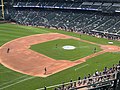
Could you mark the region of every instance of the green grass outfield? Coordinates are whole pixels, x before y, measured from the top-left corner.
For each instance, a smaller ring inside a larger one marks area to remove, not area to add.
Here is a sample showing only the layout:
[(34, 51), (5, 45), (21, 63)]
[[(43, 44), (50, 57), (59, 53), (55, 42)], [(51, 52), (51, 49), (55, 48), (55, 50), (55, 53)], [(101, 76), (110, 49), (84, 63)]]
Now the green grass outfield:
[[(59, 60), (68, 60), (72, 61), (77, 60), (84, 57), (94, 53), (94, 48), (98, 49), (97, 50), (97, 52), (101, 50), (99, 47), (99, 46), (91, 44), (84, 42), (78, 41), (80, 40), (70, 39), (58, 39), (56, 40), (50, 41), (34, 45), (33, 45), (29, 48), (31, 49), (38, 52), (43, 54), (54, 59)], [(76, 47), (74, 50), (66, 50), (61, 47), (65, 46), (67, 45), (70, 45)], [(56, 45), (57, 43), (57, 47)]]
[[(96, 69), (101, 70), (99, 71), (103, 70), (103, 67), (108, 66), (106, 67), (111, 67), (112, 65), (117, 63), (120, 59), (120, 52), (116, 53), (106, 53), (93, 58), (92, 58), (86, 62), (76, 66), (63, 71), (56, 74), (50, 76), (46, 78), (34, 77), (26, 75), (16, 72), (13, 71), (1, 65), (0, 66), (0, 90), (33, 90), (44, 87), (45, 86), (49, 86), (59, 84), (63, 82), (67, 82), (71, 79), (76, 80), (78, 77), (79, 76), (83, 77), (89, 73), (94, 73)], [(25, 36), (36, 34), (49, 33), (53, 32), (62, 33), (68, 35), (69, 35), (80, 38), (79, 34), (77, 34), (69, 32), (54, 30), (45, 29), (41, 28), (28, 27), (24, 26), (9, 24), (0, 24), (0, 46), (13, 39)], [(112, 41), (112, 40), (102, 39), (93, 37), (91, 36), (83, 35), (82, 34), (81, 39), (87, 40), (98, 43), (103, 44), (108, 44), (108, 41)], [(114, 45), (120, 46), (120, 42), (116, 41), (113, 41), (114, 43)], [(83, 67), (84, 66), (86, 67)]]

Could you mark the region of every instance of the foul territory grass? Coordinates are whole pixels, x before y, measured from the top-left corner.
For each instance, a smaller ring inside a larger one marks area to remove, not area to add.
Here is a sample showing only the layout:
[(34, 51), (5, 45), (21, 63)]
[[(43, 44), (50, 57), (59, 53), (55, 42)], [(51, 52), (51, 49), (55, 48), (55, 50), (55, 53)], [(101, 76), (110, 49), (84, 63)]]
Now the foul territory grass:
[[(77, 76), (81, 76), (82, 78), (90, 73), (92, 74), (94, 73), (96, 69), (100, 71), (102, 71), (105, 66), (110, 67), (114, 64), (118, 63), (118, 62), (120, 59), (120, 52), (115, 52), (117, 53), (106, 53), (90, 59), (86, 62), (60, 72), (50, 76), (46, 78), (36, 77), (31, 76), (22, 74), (11, 70), (7, 68), (0, 64), (0, 90), (35, 90), (39, 88), (41, 88), (45, 86), (49, 86), (59, 84), (63, 82), (67, 82), (71, 80), (70, 79), (76, 80), (79, 77)], [(67, 32), (59, 30), (54, 30), (41, 28), (29, 27), (19, 25), (7, 24), (0, 24), (0, 46), (6, 43), (7, 42), (20, 37), (36, 34), (49, 33), (53, 32), (58, 33), (60, 33), (76, 37), (86, 40), (101, 44), (108, 44), (109, 41), (113, 41), (114, 43), (114, 45), (116, 45), (120, 46), (120, 42), (118, 41), (109, 40), (101, 38), (98, 38), (86, 35), (82, 35), (81, 38), (79, 34), (76, 34), (71, 32)], [(49, 89), (52, 90), (54, 89)], [(86, 67), (83, 67), (84, 66)], [(84, 68), (81, 68), (82, 67)]]
[[(35, 51), (43, 54), (54, 59), (59, 60), (70, 60), (72, 61), (77, 60), (84, 57), (94, 53), (94, 49), (96, 48), (97, 49), (96, 52), (100, 51), (100, 50), (99, 46), (83, 42), (79, 41), (80, 40), (70, 39), (57, 39), (59, 40), (55, 40), (42, 43), (34, 45), (33, 45), (29, 48)], [(71, 50), (67, 50), (63, 49), (63, 46), (68, 46), (68, 45), (76, 47), (75, 49)]]

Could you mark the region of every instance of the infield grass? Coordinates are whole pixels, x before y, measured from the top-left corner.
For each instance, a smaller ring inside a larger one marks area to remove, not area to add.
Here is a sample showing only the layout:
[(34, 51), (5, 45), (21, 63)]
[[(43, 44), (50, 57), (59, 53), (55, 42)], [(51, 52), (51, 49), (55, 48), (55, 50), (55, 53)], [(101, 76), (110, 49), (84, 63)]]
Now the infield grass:
[[(100, 51), (101, 49), (100, 50), (99, 46), (83, 42), (79, 41), (80, 40), (70, 39), (59, 39), (51, 41), (50, 41), (34, 45), (33, 45), (29, 48), (35, 51), (43, 54), (54, 59), (59, 60), (68, 60), (72, 61), (77, 60), (84, 57), (94, 53), (94, 48), (97, 48), (96, 52)], [(68, 46), (68, 45), (76, 47), (74, 50), (67, 50), (63, 49), (63, 46)]]
[[(118, 62), (120, 59), (120, 52), (116, 53), (106, 53), (90, 59), (86, 61), (86, 62), (73, 67), (60, 72), (50, 76), (46, 78), (34, 77), (22, 74), (11, 70), (7, 68), (0, 64), (0, 90), (33, 90), (44, 87), (45, 86), (49, 86), (59, 84), (63, 82), (67, 82), (71, 80), (70, 79), (76, 80), (79, 77), (77, 76), (81, 76), (82, 78), (89, 73), (94, 73), (96, 69), (100, 71), (103, 70), (103, 69), (105, 66), (110, 67), (114, 64), (118, 63)], [(36, 34), (49, 33), (53, 32), (58, 33), (60, 33), (80, 38), (79, 34), (77, 34), (70, 32), (61, 31), (57, 30), (53, 30), (40, 28), (30, 27), (18, 25), (8, 24), (0, 24), (0, 46), (6, 43), (7, 42), (20, 37)], [(114, 43), (114, 45), (116, 45), (120, 46), (120, 42), (118, 41), (109, 40), (101, 38), (98, 38), (86, 35), (82, 35), (81, 39), (88, 40), (97, 43), (104, 44), (108, 44), (109, 41), (113, 41)], [(83, 67), (83, 66), (87, 64), (88, 64), (87, 66)], [(74, 70), (77, 69), (76, 71)], [(51, 88), (50, 90), (52, 90)]]

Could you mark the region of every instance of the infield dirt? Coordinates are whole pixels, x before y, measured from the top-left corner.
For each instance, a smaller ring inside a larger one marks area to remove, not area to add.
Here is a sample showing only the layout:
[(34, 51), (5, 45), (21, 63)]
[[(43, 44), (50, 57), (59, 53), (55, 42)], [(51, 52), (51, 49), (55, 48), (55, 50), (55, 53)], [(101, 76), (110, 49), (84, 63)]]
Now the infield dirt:
[[(104, 45), (98, 44), (84, 40), (82, 40), (78, 38), (73, 37), (62, 34), (56, 33), (48, 33), (46, 34), (40, 34), (28, 36), (16, 39), (11, 41), (7, 43), (2, 46), (1, 45), (0, 52), (0, 63), (9, 68), (18, 72), (25, 74), (31, 75), (33, 76), (46, 77), (50, 75), (54, 74), (61, 71), (79, 64), (82, 63), (91, 58), (107, 52), (116, 52), (120, 51), (120, 47), (111, 45)], [(42, 54), (41, 54), (29, 49), (31, 45), (32, 45), (49, 41), (59, 39), (68, 39), (71, 38), (79, 40), (83, 42), (85, 42), (97, 45), (101, 47), (102, 51), (95, 53), (80, 59), (75, 61), (61, 60), (55, 60)], [(7, 49), (10, 48), (9, 53), (7, 53)], [(45, 67), (46, 69), (46, 75), (45, 72)]]

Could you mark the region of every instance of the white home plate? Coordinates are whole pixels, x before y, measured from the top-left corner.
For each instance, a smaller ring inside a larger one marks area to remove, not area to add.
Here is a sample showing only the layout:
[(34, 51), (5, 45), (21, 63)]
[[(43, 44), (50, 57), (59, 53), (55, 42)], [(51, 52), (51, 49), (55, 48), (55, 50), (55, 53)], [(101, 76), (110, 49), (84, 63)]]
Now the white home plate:
[(66, 50), (72, 50), (76, 48), (75, 46), (68, 45), (61, 47)]

